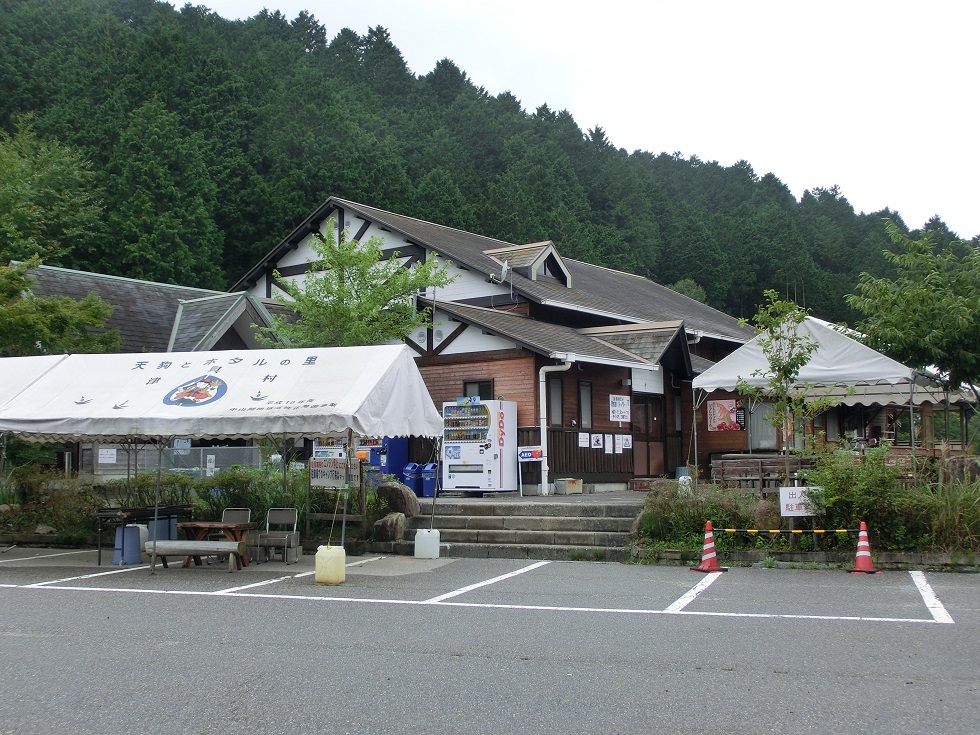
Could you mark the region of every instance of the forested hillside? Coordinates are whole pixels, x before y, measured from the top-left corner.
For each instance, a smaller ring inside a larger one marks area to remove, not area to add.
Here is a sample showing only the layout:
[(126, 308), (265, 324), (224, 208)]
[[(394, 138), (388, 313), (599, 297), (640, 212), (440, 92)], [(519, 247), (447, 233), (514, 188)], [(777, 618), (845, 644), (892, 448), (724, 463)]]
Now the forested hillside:
[[(730, 167), (671, 154), (617, 149), (600, 128), (583, 131), (569, 113), (542, 107), (530, 113), (509, 93), (494, 95), (476, 86), (448, 59), (421, 76), (409, 73), (396, 43), (381, 26), (361, 35), (349, 29), (331, 28), (306, 13), (291, 21), (275, 11), (238, 23), (189, 5), (179, 10), (150, 0), (2, 0), (0, 23), (0, 147), (8, 150), (1, 158), (0, 211), (19, 211), (0, 230), (0, 258), (7, 260), (36, 245), (47, 264), (195, 286), (227, 288), (329, 194), (517, 243), (554, 239), (563, 255), (641, 274), (668, 286), (688, 278), (702, 287), (710, 304), (737, 316), (751, 316), (767, 287), (789, 296), (827, 319), (851, 320), (843, 295), (853, 290), (860, 272), (888, 273), (882, 251), (890, 246), (881, 218), (901, 219), (896, 212), (856, 213), (840, 191), (817, 189), (796, 200), (775, 175), (758, 176), (747, 161)], [(62, 229), (53, 232), (51, 216), (31, 230), (32, 195), (58, 211)], [(938, 218), (927, 224), (942, 244), (955, 237)], [(44, 176), (54, 160), (61, 174)]]

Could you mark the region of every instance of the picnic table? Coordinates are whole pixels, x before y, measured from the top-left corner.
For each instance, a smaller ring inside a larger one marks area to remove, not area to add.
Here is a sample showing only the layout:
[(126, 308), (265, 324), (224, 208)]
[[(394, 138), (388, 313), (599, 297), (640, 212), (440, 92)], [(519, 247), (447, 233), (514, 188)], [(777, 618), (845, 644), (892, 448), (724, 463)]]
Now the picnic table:
[[(219, 531), (224, 535), (227, 540), (240, 544), (246, 544), (248, 531), (253, 530), (257, 527), (255, 522), (191, 521), (177, 523), (177, 528), (184, 531), (188, 540), (197, 541), (205, 541), (212, 532)], [(201, 556), (195, 555), (186, 557), (183, 567), (189, 566), (193, 558), (195, 565), (201, 565)], [(241, 558), (243, 566), (248, 566), (249, 562), (247, 551), (243, 551)]]

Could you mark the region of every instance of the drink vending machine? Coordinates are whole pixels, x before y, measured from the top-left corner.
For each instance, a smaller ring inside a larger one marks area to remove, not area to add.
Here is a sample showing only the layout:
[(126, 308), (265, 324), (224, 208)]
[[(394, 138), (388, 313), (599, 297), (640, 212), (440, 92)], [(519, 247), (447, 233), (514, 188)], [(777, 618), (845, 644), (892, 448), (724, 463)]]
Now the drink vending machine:
[(442, 491), (467, 490), (485, 492), (512, 492), (518, 490), (517, 424), (517, 407), (515, 402), (489, 400), (482, 401), (474, 397), (467, 397), (443, 404), (444, 433), (443, 438)]

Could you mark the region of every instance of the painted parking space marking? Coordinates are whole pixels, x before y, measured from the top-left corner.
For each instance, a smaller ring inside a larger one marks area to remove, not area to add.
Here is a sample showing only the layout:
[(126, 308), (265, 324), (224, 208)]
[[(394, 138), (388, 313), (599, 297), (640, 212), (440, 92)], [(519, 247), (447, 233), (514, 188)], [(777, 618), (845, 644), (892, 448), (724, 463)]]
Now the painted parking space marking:
[(936, 623), (953, 624), (954, 620), (939, 600), (932, 588), (926, 579), (924, 572), (920, 571), (911, 571), (909, 573), (921, 596), (925, 605), (932, 615)]
[(702, 592), (708, 588), (714, 581), (723, 574), (720, 572), (714, 572), (709, 574), (690, 590), (669, 606), (663, 612), (680, 612)]
[(37, 554), (33, 556), (25, 557), (13, 557), (4, 559), (0, 559), (0, 564), (36, 560), (41, 560), (56, 557), (81, 554), (92, 553), (91, 550), (81, 550), (77, 551), (59, 552), (48, 554)]
[(84, 579), (88, 579), (130, 572), (148, 569), (146, 564), (141, 566), (134, 566), (101, 572), (75, 576), (54, 580), (45, 581), (22, 586), (26, 588), (39, 588), (44, 586), (57, 584)]
[[(755, 612), (689, 611), (684, 609), (722, 575), (718, 573), (709, 574), (687, 592), (664, 609), (559, 605), (514, 604), (465, 602), (454, 598), (473, 590), (485, 587), (526, 573), (550, 563), (543, 560), (506, 574), (469, 585), (426, 600), (342, 597), (313, 594), (287, 594), (252, 591), (257, 588), (310, 576), (314, 572), (304, 572), (217, 591), (210, 590), (154, 589), (115, 587), (95, 587), (65, 584), (68, 582), (148, 569), (148, 566), (137, 566), (30, 584), (0, 586), (6, 588), (126, 594), (149, 594), (206, 597), (244, 598), (282, 601), (286, 600), (312, 602), (467, 608), (517, 611), (562, 612), (583, 614), (669, 616), (827, 621), (876, 623), (947, 625), (956, 623), (928, 582), (923, 571), (908, 572), (931, 617), (917, 618), (864, 615), (833, 615)], [(346, 566), (358, 566), (381, 560), (387, 557), (374, 557), (353, 562)]]
[(473, 590), (488, 586), (496, 583), (534, 570), (550, 563), (547, 561), (541, 561), (528, 566), (481, 582), (475, 583), (441, 595), (426, 600), (421, 604), (434, 604), (464, 594)]

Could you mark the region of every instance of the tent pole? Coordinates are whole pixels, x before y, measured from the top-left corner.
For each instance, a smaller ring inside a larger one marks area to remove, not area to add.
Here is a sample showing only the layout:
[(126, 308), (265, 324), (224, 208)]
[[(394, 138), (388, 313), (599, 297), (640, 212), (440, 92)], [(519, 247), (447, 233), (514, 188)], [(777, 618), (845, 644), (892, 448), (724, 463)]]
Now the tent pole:
[(153, 526), (154, 530), (151, 557), (151, 575), (155, 574), (157, 540), (159, 533), (159, 527), (158, 522), (159, 516), (160, 494), (162, 467), (163, 437), (159, 437), (157, 441), (158, 455), (158, 464), (155, 491), (155, 497)]

